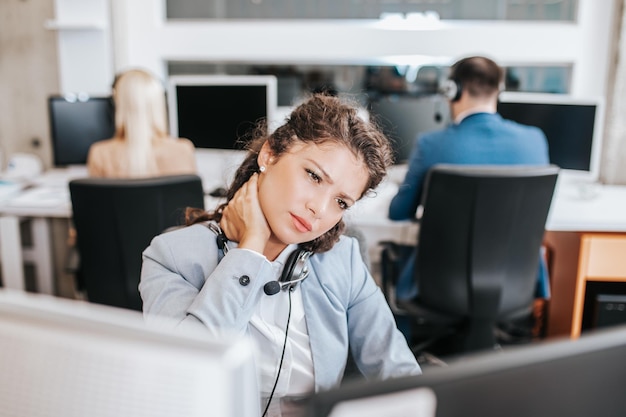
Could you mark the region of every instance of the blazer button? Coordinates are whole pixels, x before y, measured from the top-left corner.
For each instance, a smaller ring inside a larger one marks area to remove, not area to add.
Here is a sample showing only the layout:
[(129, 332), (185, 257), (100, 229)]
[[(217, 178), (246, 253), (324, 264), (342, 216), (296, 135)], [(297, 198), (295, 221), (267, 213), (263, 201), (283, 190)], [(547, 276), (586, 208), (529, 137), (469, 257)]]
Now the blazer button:
[(239, 280), (240, 285), (245, 286), (246, 286), (250, 283), (250, 279), (249, 276), (245, 275), (244, 275), (240, 277)]

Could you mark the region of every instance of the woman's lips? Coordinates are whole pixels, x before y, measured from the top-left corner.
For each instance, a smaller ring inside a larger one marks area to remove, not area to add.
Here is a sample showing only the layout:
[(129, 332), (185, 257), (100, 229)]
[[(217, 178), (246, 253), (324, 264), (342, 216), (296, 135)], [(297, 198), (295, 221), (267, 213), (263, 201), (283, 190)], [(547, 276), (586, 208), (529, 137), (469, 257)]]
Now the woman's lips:
[(303, 232), (301, 233), (309, 232), (313, 229), (310, 223), (304, 219), (298, 216), (292, 214), (293, 223), (298, 231)]

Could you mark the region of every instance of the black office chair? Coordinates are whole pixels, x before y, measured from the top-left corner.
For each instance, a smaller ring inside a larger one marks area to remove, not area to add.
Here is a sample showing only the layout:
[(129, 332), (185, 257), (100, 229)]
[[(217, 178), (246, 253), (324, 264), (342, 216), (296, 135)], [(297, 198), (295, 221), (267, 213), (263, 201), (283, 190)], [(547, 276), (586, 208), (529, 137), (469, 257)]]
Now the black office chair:
[(76, 231), (79, 260), (79, 269), (87, 299), (92, 302), (141, 311), (142, 305), (138, 289), (143, 250), (148, 246), (152, 238), (169, 228), (183, 223), (185, 207), (204, 208), (204, 198), (201, 177), (194, 175), (177, 175), (143, 179), (116, 179), (88, 178), (72, 180), (69, 184), (73, 213), (73, 221)]
[[(495, 334), (499, 325), (530, 317), (534, 300), (540, 251), (547, 218), (558, 174), (559, 167), (437, 165), (428, 172), (421, 204), (422, 208), (418, 237), (418, 245), (409, 249), (387, 243), (383, 245), (382, 264), (382, 282), (383, 290), (396, 316), (409, 318), (413, 334), (411, 343), (416, 354), (425, 351), (441, 356), (453, 355), (496, 347), (497, 343)], [(416, 250), (416, 264), (414, 272), (418, 293), (415, 299), (401, 302), (395, 299), (395, 284), (399, 273), (397, 260), (408, 255), (407, 250)]]

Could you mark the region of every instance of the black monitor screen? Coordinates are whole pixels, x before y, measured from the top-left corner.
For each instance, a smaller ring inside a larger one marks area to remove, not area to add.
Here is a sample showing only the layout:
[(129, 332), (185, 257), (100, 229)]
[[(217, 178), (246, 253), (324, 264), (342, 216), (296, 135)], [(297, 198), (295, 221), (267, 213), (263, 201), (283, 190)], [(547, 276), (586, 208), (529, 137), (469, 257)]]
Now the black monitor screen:
[(546, 135), (548, 142), (550, 162), (564, 169), (588, 171), (592, 169), (592, 154), (597, 106), (593, 104), (572, 104), (517, 102), (499, 102), (497, 111), (505, 118), (524, 124), (539, 127)]
[(232, 149), (242, 149), (242, 140), (256, 125), (260, 119), (269, 120), (271, 112), (271, 103), (276, 103), (276, 83), (274, 78), (272, 84), (266, 82), (266, 77), (255, 79), (248, 77), (252, 82), (242, 82), (236, 77), (227, 79), (207, 77), (196, 82), (185, 80), (181, 81), (174, 79), (170, 94), (170, 108), (175, 110), (170, 116), (172, 126), (173, 135), (190, 139), (197, 148)]
[(87, 156), (90, 146), (95, 142), (113, 137), (114, 133), (114, 107), (110, 97), (91, 97), (85, 100), (71, 100), (61, 96), (53, 96), (48, 99), (52, 147), (54, 166), (59, 167), (71, 165), (86, 165)]

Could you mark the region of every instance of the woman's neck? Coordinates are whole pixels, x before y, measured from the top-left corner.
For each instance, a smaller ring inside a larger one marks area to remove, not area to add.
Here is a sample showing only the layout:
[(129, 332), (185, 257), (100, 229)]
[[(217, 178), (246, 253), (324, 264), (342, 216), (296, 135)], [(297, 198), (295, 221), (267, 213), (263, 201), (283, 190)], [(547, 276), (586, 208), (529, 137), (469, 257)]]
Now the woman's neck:
[(287, 244), (275, 240), (273, 236), (268, 241), (264, 249), (263, 254), (269, 261), (274, 261), (287, 246)]

